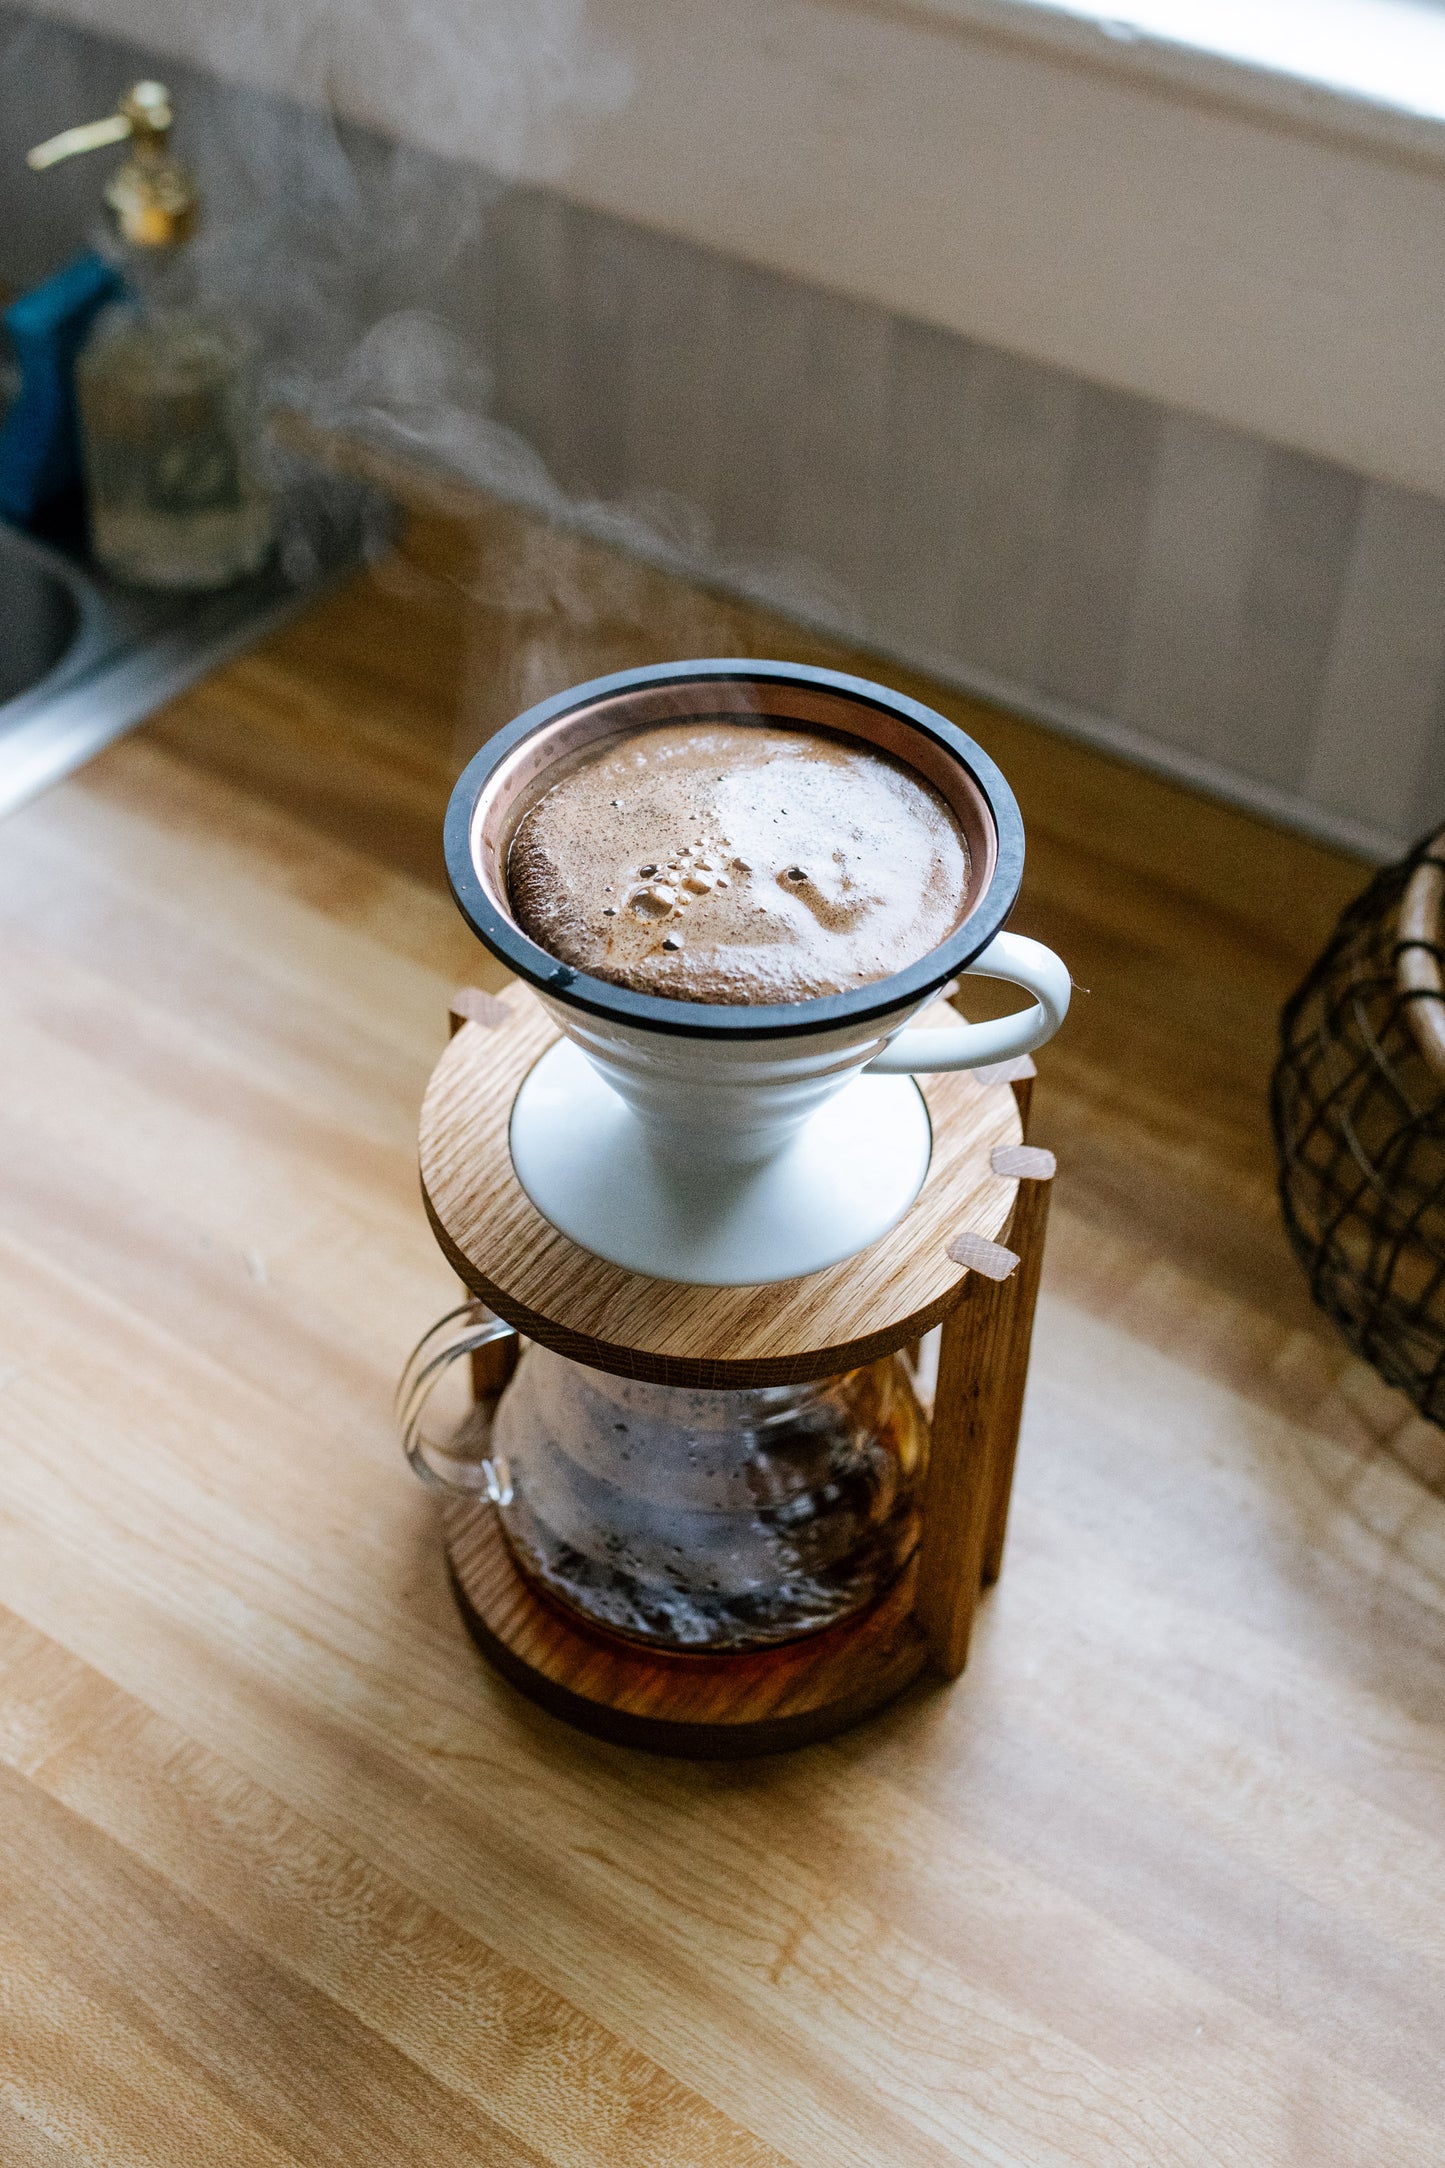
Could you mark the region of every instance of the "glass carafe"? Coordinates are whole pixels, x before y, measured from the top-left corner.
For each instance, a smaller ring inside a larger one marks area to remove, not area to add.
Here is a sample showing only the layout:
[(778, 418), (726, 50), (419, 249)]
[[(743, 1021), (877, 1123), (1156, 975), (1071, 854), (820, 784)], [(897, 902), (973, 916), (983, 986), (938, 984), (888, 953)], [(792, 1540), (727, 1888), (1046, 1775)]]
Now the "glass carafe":
[(757, 1649), (812, 1633), (865, 1609), (898, 1576), (916, 1546), (927, 1427), (903, 1359), (895, 1355), (838, 1376), (802, 1384), (710, 1389), (657, 1385), (580, 1365), (536, 1344), (523, 1344), (516, 1370), (497, 1401), (484, 1396), (447, 1442), (439, 1445), (422, 1430), (430, 1388), (455, 1359), (488, 1348), (511, 1332), (479, 1304), (468, 1304), (440, 1324), (419, 1346), (403, 1380), (400, 1407), (409, 1458), (426, 1480), (492, 1502), (518, 1568), (535, 1589), (591, 1625), (656, 1648), (707, 1653)]

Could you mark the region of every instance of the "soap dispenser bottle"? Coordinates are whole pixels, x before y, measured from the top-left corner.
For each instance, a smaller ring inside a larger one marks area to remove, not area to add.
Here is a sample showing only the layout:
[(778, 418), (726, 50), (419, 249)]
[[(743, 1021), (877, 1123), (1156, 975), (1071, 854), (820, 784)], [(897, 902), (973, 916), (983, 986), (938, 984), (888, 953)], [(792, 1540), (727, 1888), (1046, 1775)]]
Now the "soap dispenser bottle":
[(67, 131), (28, 154), (37, 171), (72, 155), (128, 139), (131, 153), (104, 189), (126, 295), (99, 315), (77, 358), (75, 377), (92, 553), (120, 581), (150, 588), (198, 590), (220, 589), (259, 567), (271, 548), (274, 526), (272, 502), (261, 475), (252, 350), (234, 325), (196, 301), (187, 244), (197, 229), (200, 203), (190, 172), (170, 154), (171, 101), (163, 84), (142, 81), (130, 89), (111, 118)]

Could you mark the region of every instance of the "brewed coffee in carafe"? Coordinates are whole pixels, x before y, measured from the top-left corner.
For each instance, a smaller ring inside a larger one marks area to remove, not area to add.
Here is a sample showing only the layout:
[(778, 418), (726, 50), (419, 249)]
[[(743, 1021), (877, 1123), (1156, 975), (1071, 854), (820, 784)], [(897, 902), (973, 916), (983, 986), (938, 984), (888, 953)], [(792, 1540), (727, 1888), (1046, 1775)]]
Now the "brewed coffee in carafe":
[[(512, 1558), (534, 1588), (593, 1626), (661, 1650), (702, 1653), (762, 1648), (819, 1631), (866, 1608), (896, 1579), (916, 1548), (927, 1426), (904, 1361), (894, 1355), (839, 1376), (810, 1382), (708, 1390), (638, 1381), (578, 1364), (538, 1345), (527, 1345), (494, 1413), (478, 1408), (442, 1462), (420, 1447), (412, 1457), (432, 1477), (483, 1492), (496, 1506)], [(478, 1304), (465, 1312), (450, 1347), (463, 1353), (469, 1324), (487, 1315)]]

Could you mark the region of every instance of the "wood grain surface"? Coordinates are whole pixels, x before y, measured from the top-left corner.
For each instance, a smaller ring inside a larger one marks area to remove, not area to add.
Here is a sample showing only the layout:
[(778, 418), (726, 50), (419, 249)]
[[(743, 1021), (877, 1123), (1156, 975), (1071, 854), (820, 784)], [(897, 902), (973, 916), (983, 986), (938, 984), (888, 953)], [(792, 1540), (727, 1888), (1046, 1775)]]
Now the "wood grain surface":
[(966, 1674), (821, 1747), (739, 1767), (666, 1762), (588, 1740), (522, 1701), (470, 1647), (447, 1586), (436, 1507), (401, 1465), (388, 1405), (403, 1354), (455, 1295), (416, 1194), (416, 1117), (454, 988), (484, 967), (442, 889), (439, 822), (452, 773), (480, 735), (528, 699), (602, 669), (672, 654), (785, 653), (926, 684), (501, 513), (439, 508), (413, 521), (401, 555), (4, 824), (0, 849), (0, 2159), (19, 2168), (958, 2168), (1438, 2168), (1445, 2154), (1445, 1508), (1408, 1471), (1438, 1469), (1441, 1441), (1344, 1352), (1309, 1308), (1277, 1224), (1263, 1099), (1276, 1011), (1362, 869), (948, 694), (936, 697), (998, 757), (1020, 794), (1030, 845), (1018, 926), (1059, 948), (1081, 988), (1036, 1083), (1030, 1135), (1059, 1158), (1004, 1578), (978, 1610)]
[[(467, 1024), (453, 1034), (428, 1084), (419, 1123), (422, 1191), (440, 1244), (467, 1285), (519, 1331), (572, 1358), (645, 1380), (704, 1388), (794, 1382), (837, 1374), (899, 1349), (930, 1329), (956, 1300), (967, 1273), (949, 1256), (949, 1240), (964, 1230), (988, 1240), (1008, 1222), (1019, 1184), (1017, 1177), (994, 1169), (994, 1153), (1018, 1147), (1023, 1131), (1013, 1088), (958, 1072), (920, 1078), (934, 1138), (921, 1193), (895, 1226), (864, 1250), (825, 1271), (762, 1287), (703, 1287), (656, 1280), (608, 1263), (574, 1244), (539, 1213), (517, 1180), (508, 1145), (509, 1115), (519, 1087), (559, 1032), (535, 997), (518, 985), (509, 996), (509, 1020)], [(933, 1004), (918, 1022), (920, 1030), (955, 1020), (945, 1004)]]

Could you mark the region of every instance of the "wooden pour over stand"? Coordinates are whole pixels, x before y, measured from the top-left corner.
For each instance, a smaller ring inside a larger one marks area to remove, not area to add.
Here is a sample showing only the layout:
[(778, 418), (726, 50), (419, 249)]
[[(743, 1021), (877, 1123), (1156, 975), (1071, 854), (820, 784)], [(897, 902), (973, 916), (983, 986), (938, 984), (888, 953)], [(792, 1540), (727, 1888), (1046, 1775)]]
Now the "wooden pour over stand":
[[(505, 1000), (468, 989), (453, 999), (453, 1036), (428, 1085), (421, 1120), (421, 1186), (438, 1242), (465, 1285), (521, 1334), (581, 1363), (660, 1384), (712, 1388), (794, 1383), (837, 1374), (910, 1346), (940, 1321), (943, 1329), (917, 1552), (901, 1577), (869, 1610), (808, 1637), (751, 1654), (658, 1653), (588, 1626), (535, 1592), (514, 1564), (495, 1508), (457, 1497), (443, 1507), (448, 1556), (456, 1597), (471, 1634), (497, 1668), (531, 1698), (589, 1732), (638, 1746), (701, 1757), (742, 1756), (798, 1745), (843, 1728), (895, 1696), (927, 1669), (948, 1680), (963, 1670), (978, 1593), (999, 1574), (1047, 1214), (1052, 1157), (1023, 1143), (1033, 1062), (918, 1078), (933, 1126), (933, 1156), (921, 1194), (892, 1230), (855, 1257), (799, 1280), (755, 1287), (702, 1287), (659, 1281), (618, 1268), (573, 1244), (537, 1212), (515, 1178), (508, 1146), (509, 1115), (519, 1085), (557, 1033), (530, 993), (516, 986)], [(473, 1387), (481, 1404), (499, 1396), (517, 1356), (510, 1339), (473, 1356)], [(919, 1020), (957, 1022), (942, 1008)]]

